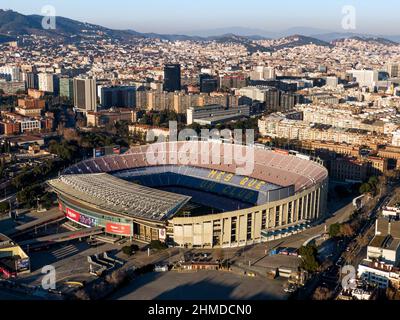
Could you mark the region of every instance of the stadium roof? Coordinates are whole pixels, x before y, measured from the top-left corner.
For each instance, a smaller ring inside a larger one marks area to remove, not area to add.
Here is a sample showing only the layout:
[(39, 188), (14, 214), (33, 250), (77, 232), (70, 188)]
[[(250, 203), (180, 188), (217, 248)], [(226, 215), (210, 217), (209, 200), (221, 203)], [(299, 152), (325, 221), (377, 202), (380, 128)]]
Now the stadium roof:
[(190, 197), (158, 190), (132, 183), (115, 177), (105, 173), (100, 173), (96, 174), (64, 175), (49, 181), (49, 185), (57, 191), (75, 199), (104, 210), (152, 220), (162, 220), (167, 219), (174, 214), (185, 204), (190, 200)]

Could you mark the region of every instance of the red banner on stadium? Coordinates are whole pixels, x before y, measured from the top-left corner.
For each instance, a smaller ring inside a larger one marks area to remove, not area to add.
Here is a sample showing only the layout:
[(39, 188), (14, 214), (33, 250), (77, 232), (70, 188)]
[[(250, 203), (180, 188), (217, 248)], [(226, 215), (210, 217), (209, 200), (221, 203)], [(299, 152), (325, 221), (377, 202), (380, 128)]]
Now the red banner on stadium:
[(80, 220), (80, 214), (72, 209), (68, 208), (66, 208), (66, 217), (74, 221), (79, 222)]
[(131, 234), (131, 226), (129, 225), (116, 224), (112, 223), (107, 223), (106, 226), (106, 232), (110, 233), (123, 235), (128, 236), (132, 235)]

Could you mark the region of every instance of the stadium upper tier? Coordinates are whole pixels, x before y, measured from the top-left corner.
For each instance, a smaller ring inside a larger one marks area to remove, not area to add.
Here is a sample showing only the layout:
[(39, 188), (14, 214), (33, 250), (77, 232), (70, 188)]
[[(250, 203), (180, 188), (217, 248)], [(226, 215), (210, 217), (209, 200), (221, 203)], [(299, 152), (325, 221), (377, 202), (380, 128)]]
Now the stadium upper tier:
[[(63, 174), (85, 174), (106, 172), (111, 173), (136, 168), (165, 165), (188, 165), (195, 167), (217, 170), (223, 173), (237, 174), (237, 169), (249, 164), (252, 170), (244, 176), (282, 187), (294, 186), (295, 192), (306, 189), (326, 179), (328, 175), (326, 168), (315, 162), (279, 151), (258, 148), (235, 144), (225, 144), (208, 141), (182, 141), (178, 142), (158, 143), (149, 145), (132, 147), (129, 151), (122, 155), (114, 155), (86, 160), (70, 167), (65, 170)], [(241, 162), (234, 160), (241, 158)]]
[(168, 218), (175, 213), (185, 204), (190, 200), (190, 197), (154, 189), (128, 182), (105, 173), (97, 174), (85, 174), (60, 176), (59, 178), (48, 181), (49, 185), (57, 191), (67, 195), (79, 201), (110, 212), (118, 212), (122, 214), (126, 214), (132, 217), (141, 217), (145, 219), (156, 220), (160, 221)]

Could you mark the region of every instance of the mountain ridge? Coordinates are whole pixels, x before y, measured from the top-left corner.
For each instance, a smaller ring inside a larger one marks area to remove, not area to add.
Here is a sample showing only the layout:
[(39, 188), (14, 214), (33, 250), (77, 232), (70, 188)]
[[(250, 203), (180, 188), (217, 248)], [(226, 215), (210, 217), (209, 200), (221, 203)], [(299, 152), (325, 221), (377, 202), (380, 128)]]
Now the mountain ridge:
[[(208, 41), (217, 41), (222, 42), (226, 41), (241, 42), (248, 48), (257, 48), (257, 45), (251, 44), (251, 40), (265, 40), (287, 38), (301, 35), (302, 39), (298, 45), (313, 43), (322, 45), (326, 45), (337, 40), (357, 37), (364, 41), (370, 41), (378, 39), (383, 44), (398, 44), (400, 41), (400, 36), (391, 36), (367, 35), (356, 33), (351, 33), (329, 32), (329, 30), (307, 27), (293, 27), (281, 32), (269, 32), (261, 29), (238, 27), (233, 27), (234, 30), (242, 34), (227, 32), (216, 35), (210, 35), (206, 36), (196, 35), (191, 32), (188, 34), (174, 34), (144, 33), (131, 29), (119, 30), (109, 28), (98, 25), (57, 16), (56, 19), (57, 28), (54, 30), (47, 30), (43, 29), (41, 23), (44, 16), (36, 15), (24, 15), (14, 11), (0, 9), (0, 35), (4, 38), (33, 34), (61, 38), (76, 36), (85, 37), (91, 36), (95, 34), (103, 34), (115, 39), (126, 40), (138, 38), (156, 38), (173, 41), (179, 40)], [(232, 28), (220, 28), (213, 30), (228, 31)], [(257, 32), (263, 32), (263, 34), (258, 34)]]

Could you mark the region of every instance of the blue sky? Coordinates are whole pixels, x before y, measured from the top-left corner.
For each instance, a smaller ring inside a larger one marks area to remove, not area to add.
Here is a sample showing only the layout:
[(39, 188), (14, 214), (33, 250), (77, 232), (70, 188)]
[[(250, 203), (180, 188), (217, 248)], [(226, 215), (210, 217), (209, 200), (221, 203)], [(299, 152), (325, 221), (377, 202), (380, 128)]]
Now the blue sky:
[(260, 0), (1, 0), (0, 8), (14, 10), (24, 14), (40, 14), (43, 5), (54, 5), (57, 15), (118, 29), (132, 29), (143, 32), (174, 33), (183, 33), (198, 30), (203, 30), (236, 26), (274, 31), (300, 26), (313, 27), (337, 31), (341, 31), (342, 9), (344, 5), (352, 5), (356, 8), (357, 28), (355, 32), (392, 35), (400, 33), (400, 21), (399, 16), (400, 0)]

